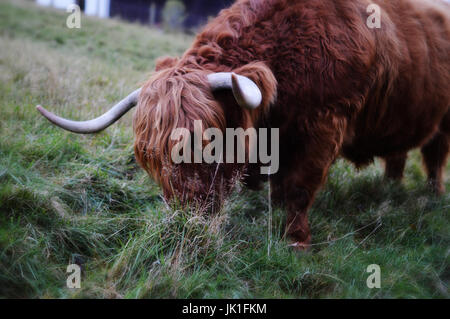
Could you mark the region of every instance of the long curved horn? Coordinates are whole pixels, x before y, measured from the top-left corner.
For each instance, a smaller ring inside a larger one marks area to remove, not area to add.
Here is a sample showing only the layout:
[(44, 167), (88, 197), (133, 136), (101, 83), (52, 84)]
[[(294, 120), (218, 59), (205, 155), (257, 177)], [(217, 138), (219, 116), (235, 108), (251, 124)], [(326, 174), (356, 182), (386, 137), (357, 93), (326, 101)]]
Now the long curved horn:
[(208, 80), (213, 91), (217, 90), (226, 89), (231, 89), (236, 100), (240, 106), (246, 108), (250, 109), (254, 109), (258, 108), (261, 104), (262, 100), (262, 94), (259, 88), (253, 81), (246, 77), (235, 74), (235, 73), (224, 72), (222, 73), (214, 73), (208, 75)]
[(132, 108), (137, 105), (139, 96), (141, 89), (138, 89), (113, 107), (107, 112), (98, 118), (88, 121), (80, 122), (68, 120), (60, 117), (48, 111), (40, 105), (36, 107), (38, 111), (52, 123), (66, 130), (80, 134), (90, 134), (99, 132), (105, 129), (117, 121)]

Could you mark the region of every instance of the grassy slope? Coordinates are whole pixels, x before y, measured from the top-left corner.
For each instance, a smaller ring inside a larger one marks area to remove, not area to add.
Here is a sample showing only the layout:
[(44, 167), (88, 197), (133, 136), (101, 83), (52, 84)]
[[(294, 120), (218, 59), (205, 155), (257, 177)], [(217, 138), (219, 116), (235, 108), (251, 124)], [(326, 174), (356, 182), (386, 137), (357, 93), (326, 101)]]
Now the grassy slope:
[[(169, 210), (161, 199), (159, 190), (133, 162), (131, 114), (103, 133), (93, 136), (76, 136), (55, 128), (39, 117), (33, 106), (41, 102), (60, 114), (77, 119), (93, 117), (144, 81), (152, 69), (155, 58), (162, 55), (180, 55), (192, 40), (179, 35), (167, 35), (141, 27), (117, 22), (83, 18), (81, 31), (64, 28), (66, 13), (39, 9), (28, 3), (0, 1), (0, 297), (244, 297), (448, 297), (450, 228), (449, 223), (450, 193), (438, 200), (427, 192), (418, 152), (411, 153), (403, 186), (382, 181), (382, 166), (378, 163), (358, 173), (347, 162), (339, 161), (333, 167), (326, 187), (310, 212), (315, 245), (310, 253), (299, 255), (289, 250), (281, 239), (284, 211), (268, 209), (267, 190), (260, 193), (238, 191), (219, 215), (208, 218), (195, 213)], [(84, 263), (82, 290), (72, 291), (65, 288), (67, 265), (73, 261)], [(382, 271), (382, 289), (369, 290), (366, 286), (368, 264), (380, 264)]]

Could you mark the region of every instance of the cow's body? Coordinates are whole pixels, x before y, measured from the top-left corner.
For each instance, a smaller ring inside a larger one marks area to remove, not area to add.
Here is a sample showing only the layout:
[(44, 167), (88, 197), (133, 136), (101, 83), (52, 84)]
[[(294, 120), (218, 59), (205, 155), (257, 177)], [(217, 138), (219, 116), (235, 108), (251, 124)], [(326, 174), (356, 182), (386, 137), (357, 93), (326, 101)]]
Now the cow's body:
[[(215, 96), (221, 105), (228, 127), (248, 126), (249, 113), (252, 126), (280, 127), (280, 170), (272, 179), (274, 198), (287, 203), (288, 215), (287, 231), (299, 246), (309, 243), (310, 237), (306, 214), (319, 188), (325, 181), (328, 169), (338, 155), (342, 155), (360, 166), (370, 163), (376, 155), (386, 160), (388, 177), (401, 178), (407, 151), (417, 147), (423, 147), (425, 163), (437, 191), (443, 191), (442, 175), (449, 146), (450, 124), (450, 10), (447, 4), (437, 1), (399, 0), (374, 1), (381, 7), (381, 28), (370, 29), (367, 24), (369, 0), (325, 0), (242, 0), (223, 12), (198, 36), (193, 46), (180, 60), (163, 67), (199, 69), (215, 72), (239, 70), (254, 62), (264, 62), (276, 79), (277, 98), (272, 91), (273, 81), (262, 79), (250, 72), (245, 74), (261, 86), (265, 101), (275, 100), (268, 108), (254, 113), (240, 110), (232, 100), (224, 94)], [(260, 179), (252, 167), (247, 167), (247, 183), (254, 187)]]

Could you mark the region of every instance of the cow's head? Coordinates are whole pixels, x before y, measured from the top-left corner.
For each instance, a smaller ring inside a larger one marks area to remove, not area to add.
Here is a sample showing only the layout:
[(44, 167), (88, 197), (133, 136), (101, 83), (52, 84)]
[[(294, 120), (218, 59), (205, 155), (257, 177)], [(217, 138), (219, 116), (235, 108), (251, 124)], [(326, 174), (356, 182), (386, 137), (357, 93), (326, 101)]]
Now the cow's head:
[[(212, 72), (177, 59), (165, 58), (157, 62), (156, 72), (142, 88), (134, 92), (99, 118), (84, 122), (75, 122), (61, 118), (39, 106), (37, 108), (46, 118), (56, 125), (72, 132), (83, 134), (95, 133), (103, 130), (115, 122), (128, 111), (137, 105), (133, 121), (135, 140), (134, 148), (137, 161), (162, 187), (166, 198), (179, 200), (183, 203), (194, 201), (216, 204), (222, 200), (245, 170), (245, 164), (227, 163), (225, 144), (221, 150), (224, 163), (207, 163), (202, 156), (202, 149), (209, 144), (210, 140), (201, 140), (200, 163), (194, 157), (199, 154), (198, 144), (195, 144), (194, 137), (202, 136), (205, 130), (212, 128), (222, 132), (224, 145), (226, 140), (226, 128), (246, 128), (258, 126), (258, 121), (274, 100), (276, 92), (276, 81), (270, 69), (263, 63), (251, 63), (237, 69), (224, 72)], [(174, 154), (182, 157), (184, 161), (174, 160)], [(178, 132), (190, 132), (189, 139)], [(195, 124), (201, 123), (201, 132)]]

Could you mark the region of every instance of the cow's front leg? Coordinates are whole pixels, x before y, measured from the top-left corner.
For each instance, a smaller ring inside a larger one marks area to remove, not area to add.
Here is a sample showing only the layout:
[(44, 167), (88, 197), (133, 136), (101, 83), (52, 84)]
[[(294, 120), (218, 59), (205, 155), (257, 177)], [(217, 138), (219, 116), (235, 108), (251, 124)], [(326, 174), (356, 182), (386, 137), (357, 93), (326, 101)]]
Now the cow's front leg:
[(291, 176), (284, 181), (285, 199), (287, 214), (285, 233), (286, 237), (290, 242), (292, 247), (299, 250), (305, 250), (309, 248), (311, 243), (311, 234), (308, 219), (308, 211), (314, 200), (318, 191), (325, 182), (329, 168), (334, 159), (331, 157), (325, 166), (321, 167), (304, 166), (308, 171), (301, 172), (302, 168), (297, 168), (301, 171), (293, 172)]
[(307, 211), (312, 202), (312, 197), (306, 189), (302, 187), (292, 187), (287, 201), (287, 217), (285, 234), (291, 242), (290, 246), (299, 250), (306, 250), (310, 247), (311, 241), (311, 236)]
[(308, 222), (308, 217), (307, 213), (313, 202), (319, 190), (326, 180), (329, 168), (338, 156), (343, 140), (343, 136), (346, 126), (346, 121), (339, 119), (328, 114), (328, 115), (316, 120), (320, 121), (320, 125), (310, 125), (309, 129), (314, 128), (314, 130), (302, 131), (300, 129), (299, 135), (300, 147), (296, 150), (289, 146), (285, 146), (285, 151), (280, 155), (285, 156), (285, 160), (281, 159), (281, 163), (282, 170), (277, 179), (273, 180), (272, 184), (276, 184), (274, 195), (278, 198), (282, 197), (284, 201), (287, 212), (285, 235), (291, 243), (291, 246), (299, 250), (304, 250), (309, 248), (311, 243), (311, 234)]

